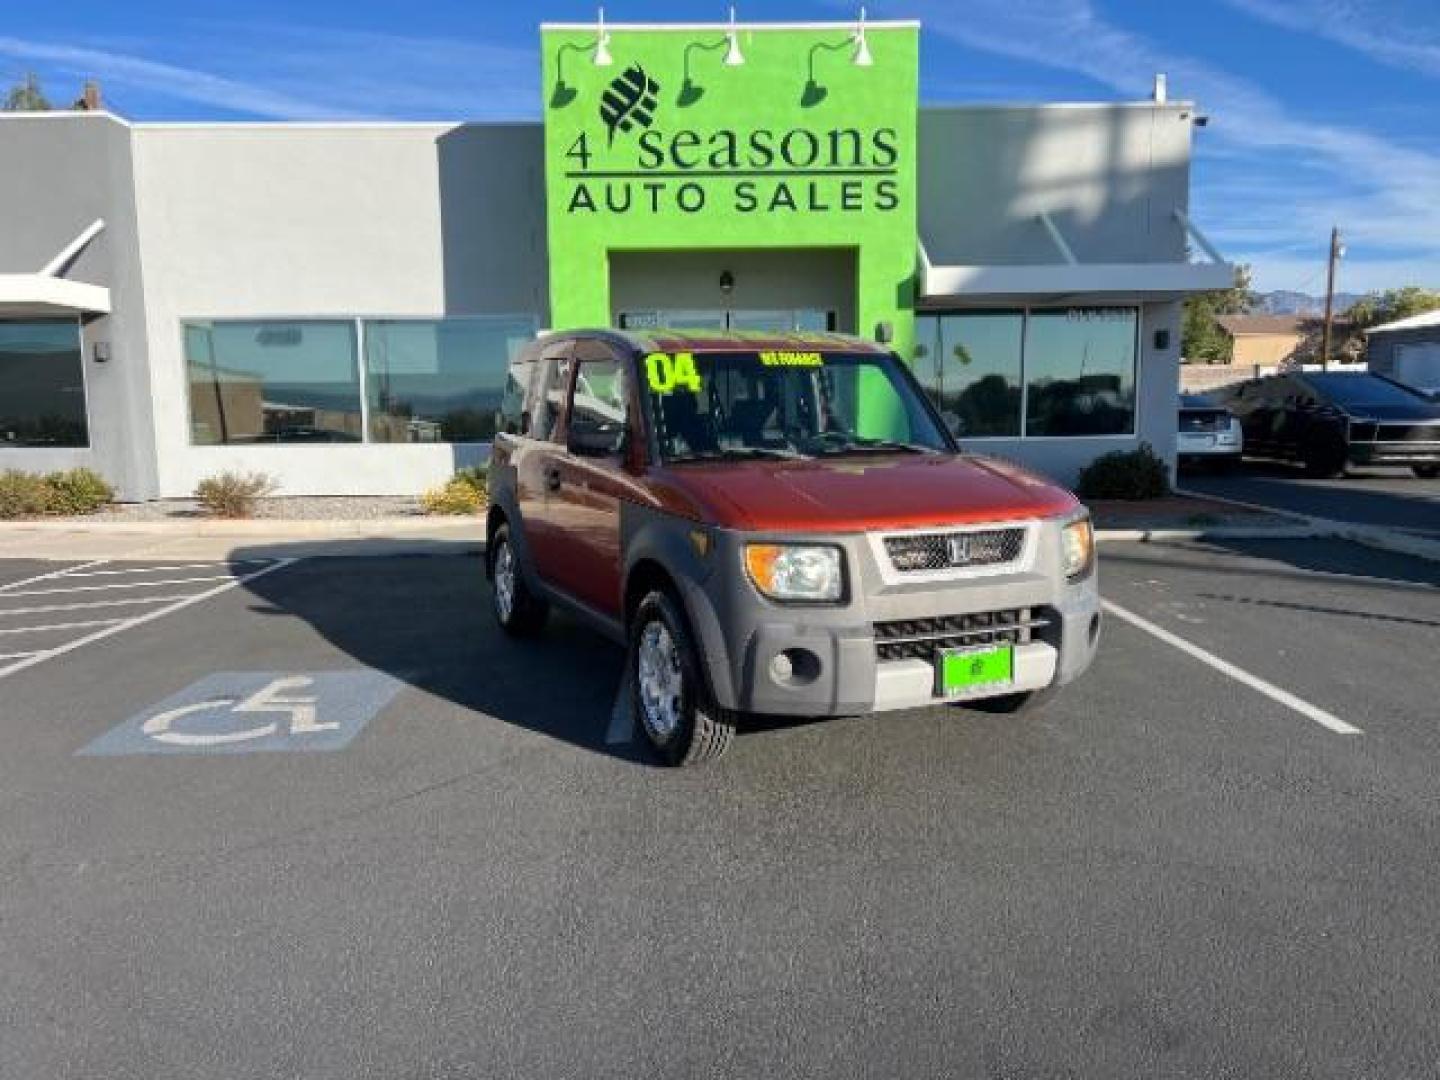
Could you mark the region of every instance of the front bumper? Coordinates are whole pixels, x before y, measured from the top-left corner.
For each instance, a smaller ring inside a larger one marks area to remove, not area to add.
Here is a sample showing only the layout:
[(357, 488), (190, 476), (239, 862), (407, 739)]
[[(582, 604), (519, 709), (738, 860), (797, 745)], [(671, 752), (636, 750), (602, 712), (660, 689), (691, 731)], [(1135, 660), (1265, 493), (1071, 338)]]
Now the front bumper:
[(1176, 448), (1178, 456), (1183, 459), (1238, 457), (1242, 454), (1243, 448), (1242, 438), (1238, 432), (1230, 431), (1223, 431), (1216, 433), (1197, 433), (1183, 432), (1178, 435)]
[[(879, 565), (878, 547), (865, 535), (805, 537), (804, 541), (842, 546), (850, 575), (850, 599), (837, 605), (782, 605), (762, 597), (745, 577), (742, 558), (744, 541), (783, 541), (788, 538), (723, 532), (716, 537), (717, 572), (701, 583), (692, 581), (683, 586), (694, 629), (701, 640), (712, 690), (718, 705), (741, 712), (794, 716), (841, 716), (917, 707), (1039, 689), (1069, 682), (1088, 668), (1098, 646), (1101, 616), (1096, 570), (1076, 582), (1067, 581), (1060, 569), (1060, 520), (1026, 522), (1032, 533), (1023, 563), (1007, 569), (939, 580), (905, 581)], [(955, 697), (936, 694), (934, 656), (881, 657), (876, 625), (1024, 611), (1036, 625), (1015, 640), (1013, 681)], [(783, 654), (796, 659), (787, 678), (778, 674), (774, 659)]]
[(1440, 464), (1440, 442), (1404, 441), (1387, 442), (1351, 442), (1349, 450), (1349, 460), (1358, 465), (1395, 465)]

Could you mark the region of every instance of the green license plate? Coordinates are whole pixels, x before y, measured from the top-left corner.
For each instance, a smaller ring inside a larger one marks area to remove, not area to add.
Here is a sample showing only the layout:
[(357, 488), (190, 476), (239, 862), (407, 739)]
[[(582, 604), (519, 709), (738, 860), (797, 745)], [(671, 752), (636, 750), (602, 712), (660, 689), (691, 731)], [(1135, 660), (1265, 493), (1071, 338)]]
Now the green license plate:
[(955, 695), (982, 688), (1003, 686), (1013, 682), (1013, 646), (1007, 643), (946, 651), (941, 653), (937, 661), (937, 692), (943, 696)]

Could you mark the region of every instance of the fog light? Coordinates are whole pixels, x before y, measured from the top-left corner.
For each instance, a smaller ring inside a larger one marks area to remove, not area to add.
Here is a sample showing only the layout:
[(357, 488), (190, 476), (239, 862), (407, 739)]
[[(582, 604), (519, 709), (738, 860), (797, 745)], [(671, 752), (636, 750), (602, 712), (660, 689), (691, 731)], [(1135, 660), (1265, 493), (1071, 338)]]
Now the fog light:
[(814, 682), (820, 676), (822, 664), (819, 655), (805, 648), (789, 648), (775, 655), (770, 662), (769, 667), (772, 679), (778, 685), (790, 688), (804, 687)]

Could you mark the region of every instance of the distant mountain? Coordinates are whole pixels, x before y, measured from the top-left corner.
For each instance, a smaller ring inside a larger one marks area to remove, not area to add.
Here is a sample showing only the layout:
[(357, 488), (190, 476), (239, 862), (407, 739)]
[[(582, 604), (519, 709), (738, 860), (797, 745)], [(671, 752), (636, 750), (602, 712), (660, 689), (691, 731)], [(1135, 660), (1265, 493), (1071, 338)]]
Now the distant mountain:
[[(1286, 290), (1277, 290), (1269, 292), (1257, 293), (1258, 304), (1256, 314), (1324, 314), (1324, 297)], [(1336, 292), (1334, 300), (1334, 311), (1341, 314), (1361, 298), (1362, 294)]]

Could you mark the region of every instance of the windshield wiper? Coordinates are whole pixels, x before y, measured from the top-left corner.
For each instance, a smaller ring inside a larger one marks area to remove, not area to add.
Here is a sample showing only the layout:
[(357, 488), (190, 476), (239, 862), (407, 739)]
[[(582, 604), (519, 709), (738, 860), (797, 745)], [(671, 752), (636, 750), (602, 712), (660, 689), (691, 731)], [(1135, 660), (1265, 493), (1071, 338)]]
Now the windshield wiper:
[(838, 445), (828, 452), (844, 453), (856, 450), (897, 450), (931, 455), (941, 453), (941, 451), (933, 447), (903, 441), (862, 437), (856, 437), (847, 443)]
[(739, 446), (707, 451), (694, 451), (684, 454), (671, 456), (667, 460), (672, 463), (702, 460), (720, 460), (731, 458), (757, 457), (790, 460), (808, 460), (809, 456), (796, 450), (783, 448)]

